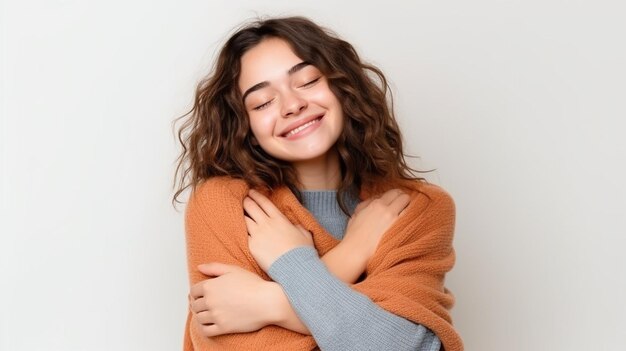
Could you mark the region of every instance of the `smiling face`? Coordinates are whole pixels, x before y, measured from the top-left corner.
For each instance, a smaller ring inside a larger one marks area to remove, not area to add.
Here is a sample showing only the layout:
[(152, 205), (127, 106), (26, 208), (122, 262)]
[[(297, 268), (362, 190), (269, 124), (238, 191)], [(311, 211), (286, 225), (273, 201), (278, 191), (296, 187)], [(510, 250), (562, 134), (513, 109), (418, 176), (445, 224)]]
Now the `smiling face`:
[(241, 71), (239, 81), (239, 88), (243, 96), (245, 108), (248, 114), (252, 133), (262, 149), (275, 158), (295, 164), (325, 159), (341, 134), (343, 127), (343, 116), (341, 104), (329, 88), (327, 79), (317, 68), (296, 56), (287, 42), (277, 38), (267, 38), (245, 53), (241, 59)]

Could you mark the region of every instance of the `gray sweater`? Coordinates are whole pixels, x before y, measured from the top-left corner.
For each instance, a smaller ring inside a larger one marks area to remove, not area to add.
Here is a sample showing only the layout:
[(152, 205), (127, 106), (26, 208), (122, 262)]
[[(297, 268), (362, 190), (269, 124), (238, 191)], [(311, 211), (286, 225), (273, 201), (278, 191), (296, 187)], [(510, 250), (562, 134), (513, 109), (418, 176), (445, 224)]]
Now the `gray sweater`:
[[(270, 268), (268, 273), (274, 281), (280, 284), (296, 313), (309, 330), (321, 349), (325, 350), (399, 350), (440, 351), (441, 343), (437, 336), (427, 328), (396, 315), (381, 308), (365, 295), (353, 290), (349, 286), (329, 272), (313, 247), (298, 247), (287, 252), (277, 259)], [(336, 191), (303, 191), (303, 204), (326, 230), (339, 240), (343, 238), (348, 218), (341, 210), (336, 199)], [(349, 213), (353, 212), (358, 203), (358, 198), (349, 198), (347, 202)]]

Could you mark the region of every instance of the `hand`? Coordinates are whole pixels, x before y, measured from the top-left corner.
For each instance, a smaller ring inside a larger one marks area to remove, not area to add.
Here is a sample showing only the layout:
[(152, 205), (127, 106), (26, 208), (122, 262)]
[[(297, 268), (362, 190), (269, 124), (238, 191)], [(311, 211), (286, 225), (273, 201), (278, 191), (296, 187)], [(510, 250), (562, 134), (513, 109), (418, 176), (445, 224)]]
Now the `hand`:
[(314, 246), (311, 233), (299, 225), (293, 225), (268, 198), (256, 191), (250, 190), (248, 195), (243, 202), (243, 207), (246, 213), (244, 217), (249, 236), (248, 244), (251, 254), (262, 269), (267, 272), (274, 261), (288, 251), (296, 247), (305, 246)]
[(410, 196), (398, 189), (393, 189), (386, 192), (379, 198), (372, 198), (360, 203), (356, 208), (354, 213), (348, 223), (342, 244), (348, 245), (357, 251), (356, 253), (365, 259), (365, 263), (372, 257), (383, 235), (391, 226), (410, 202)]
[(195, 317), (198, 329), (206, 338), (224, 334), (249, 332), (258, 330), (274, 321), (280, 317), (274, 316), (275, 310), (271, 296), (276, 292), (271, 289), (281, 289), (276, 283), (266, 281), (255, 274), (237, 266), (218, 263), (211, 263), (198, 266), (199, 271), (212, 278), (199, 282), (191, 287), (190, 296), (190, 308)]

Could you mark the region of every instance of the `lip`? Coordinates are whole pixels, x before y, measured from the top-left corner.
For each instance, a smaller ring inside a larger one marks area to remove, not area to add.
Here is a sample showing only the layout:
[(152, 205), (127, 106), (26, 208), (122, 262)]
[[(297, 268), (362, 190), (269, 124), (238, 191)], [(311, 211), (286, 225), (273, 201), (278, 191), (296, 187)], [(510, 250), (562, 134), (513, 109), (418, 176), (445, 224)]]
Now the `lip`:
[(281, 137), (285, 137), (287, 133), (303, 125), (316, 119), (324, 117), (326, 115), (324, 113), (320, 114), (314, 115), (295, 121), (289, 125), (279, 134)]

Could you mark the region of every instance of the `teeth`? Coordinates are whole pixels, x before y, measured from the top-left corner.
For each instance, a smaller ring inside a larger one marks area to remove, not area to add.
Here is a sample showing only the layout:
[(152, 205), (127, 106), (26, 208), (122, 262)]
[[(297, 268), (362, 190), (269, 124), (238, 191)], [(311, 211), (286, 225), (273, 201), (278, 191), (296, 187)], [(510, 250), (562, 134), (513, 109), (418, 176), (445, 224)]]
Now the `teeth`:
[(292, 130), (285, 135), (287, 137), (297, 133), (305, 129), (318, 121), (320, 119), (315, 119), (300, 126)]

